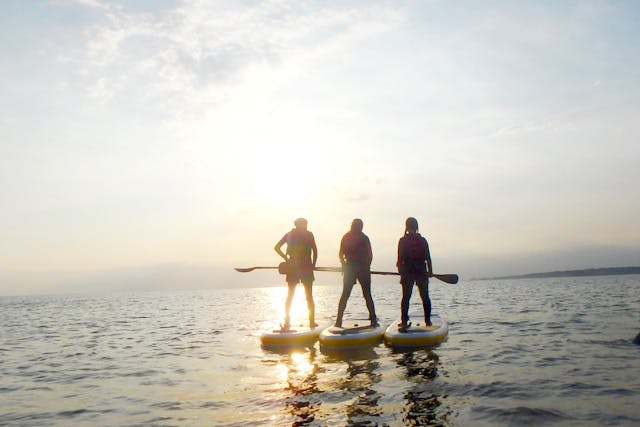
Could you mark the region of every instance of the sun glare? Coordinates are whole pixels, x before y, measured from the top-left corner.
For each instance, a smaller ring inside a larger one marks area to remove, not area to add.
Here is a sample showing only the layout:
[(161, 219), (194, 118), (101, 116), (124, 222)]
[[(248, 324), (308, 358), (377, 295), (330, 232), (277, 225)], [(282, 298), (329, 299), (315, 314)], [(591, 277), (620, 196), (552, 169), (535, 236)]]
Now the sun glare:
[[(291, 320), (291, 325), (308, 325), (308, 313), (304, 289), (304, 288), (301, 284), (297, 286), (290, 312)], [(283, 277), (283, 287), (271, 287), (271, 301), (272, 311), (274, 314), (274, 322), (284, 322), (284, 308), (287, 295), (287, 287), (284, 283), (284, 275)]]
[(305, 352), (294, 351), (289, 354), (289, 359), (284, 363), (280, 363), (276, 366), (278, 378), (284, 383), (297, 383), (297, 380), (303, 380), (308, 376), (312, 374), (314, 370), (314, 366), (311, 362), (309, 354)]
[(322, 175), (318, 166), (321, 161), (321, 155), (310, 153), (311, 144), (299, 146), (297, 142), (281, 142), (277, 144), (265, 143), (255, 154), (255, 160), (251, 167), (250, 177), (257, 200), (271, 204), (275, 204), (290, 209), (295, 209), (309, 202), (322, 183), (326, 181), (328, 177)]
[(254, 190), (259, 200), (268, 203), (272, 203), (284, 205), (297, 206), (307, 201), (310, 193), (310, 185), (301, 172), (296, 173), (289, 170), (279, 169), (265, 169), (262, 170), (258, 169), (253, 177), (254, 183)]

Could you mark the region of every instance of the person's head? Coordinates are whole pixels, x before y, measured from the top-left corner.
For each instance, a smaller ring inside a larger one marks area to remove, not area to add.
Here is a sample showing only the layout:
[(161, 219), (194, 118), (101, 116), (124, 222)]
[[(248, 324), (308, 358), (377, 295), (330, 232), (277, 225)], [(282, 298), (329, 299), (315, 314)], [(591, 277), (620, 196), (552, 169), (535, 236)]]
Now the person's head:
[(362, 232), (363, 228), (363, 222), (361, 219), (357, 218), (353, 220), (351, 224), (351, 231), (354, 232)]
[(410, 217), (406, 219), (405, 224), (405, 234), (407, 234), (411, 232), (417, 232), (418, 230), (418, 221), (414, 217)]
[(294, 222), (296, 229), (306, 230), (307, 228), (307, 220), (304, 218), (297, 218)]

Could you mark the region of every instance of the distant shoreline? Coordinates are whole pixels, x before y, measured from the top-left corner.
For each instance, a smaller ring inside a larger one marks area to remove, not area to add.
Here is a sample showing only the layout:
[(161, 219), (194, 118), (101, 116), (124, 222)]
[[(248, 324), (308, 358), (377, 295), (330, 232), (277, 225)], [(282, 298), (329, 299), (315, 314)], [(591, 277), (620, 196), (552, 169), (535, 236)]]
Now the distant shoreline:
[(486, 277), (471, 279), (474, 280), (492, 280), (515, 279), (540, 278), (565, 277), (603, 276), (606, 275), (625, 275), (640, 274), (640, 267), (611, 267), (607, 268), (596, 268), (576, 270), (546, 272), (534, 273), (519, 275), (514, 275), (491, 277)]

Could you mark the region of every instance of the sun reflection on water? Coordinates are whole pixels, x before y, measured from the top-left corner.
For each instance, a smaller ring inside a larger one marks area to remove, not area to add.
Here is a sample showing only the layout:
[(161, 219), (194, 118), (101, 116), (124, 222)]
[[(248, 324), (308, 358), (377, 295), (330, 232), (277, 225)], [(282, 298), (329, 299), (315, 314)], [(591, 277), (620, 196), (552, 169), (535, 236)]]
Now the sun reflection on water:
[(283, 384), (285, 389), (298, 389), (298, 385), (302, 384), (315, 374), (317, 366), (314, 360), (314, 351), (310, 351), (306, 349), (292, 350), (282, 358), (280, 362), (276, 365), (277, 377)]
[(284, 398), (284, 412), (292, 416), (295, 422), (308, 423), (313, 421), (320, 405), (317, 373), (319, 369), (315, 349), (308, 349), (290, 350), (282, 353), (275, 367), (275, 377), (279, 383), (278, 387)]
[[(276, 324), (284, 321), (284, 314), (285, 302), (287, 295), (287, 287), (284, 283), (283, 286), (269, 288), (270, 295), (268, 299), (269, 303), (268, 315), (271, 322)], [(291, 321), (291, 325), (308, 325), (308, 311), (303, 284), (299, 284), (296, 288), (290, 311)]]
[(291, 381), (298, 377), (305, 377), (313, 371), (313, 366), (310, 361), (308, 354), (301, 352), (296, 352), (292, 351), (287, 358), (281, 361), (276, 367), (280, 381), (287, 384), (286, 388), (290, 388)]

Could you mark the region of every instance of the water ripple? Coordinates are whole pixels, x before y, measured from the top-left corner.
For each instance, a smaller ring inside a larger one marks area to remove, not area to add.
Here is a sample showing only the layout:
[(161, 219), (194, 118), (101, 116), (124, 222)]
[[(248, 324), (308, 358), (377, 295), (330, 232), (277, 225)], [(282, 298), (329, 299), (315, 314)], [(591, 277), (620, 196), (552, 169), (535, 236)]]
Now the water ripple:
[[(287, 288), (228, 289), (211, 291), (83, 296), (61, 296), (0, 298), (0, 425), (141, 425), (211, 425), (234, 426), (257, 425), (441, 425), (445, 426), (508, 425), (639, 425), (640, 371), (639, 347), (630, 341), (638, 332), (640, 278), (569, 279), (463, 283), (454, 286), (430, 286), (434, 308), (450, 321), (450, 339), (435, 349), (396, 351), (382, 345), (356, 352), (330, 353), (316, 347), (282, 351), (263, 350), (258, 343), (259, 332), (278, 322)], [(393, 282), (376, 282), (373, 290), (378, 314), (385, 323), (398, 318), (400, 290)], [(339, 286), (314, 286), (319, 321), (330, 321), (341, 290)], [(346, 316), (366, 318), (366, 308), (357, 293), (350, 299)], [(304, 319), (304, 295), (299, 291), (297, 303), (302, 309), (299, 321)], [(411, 308), (420, 314), (419, 297)]]

